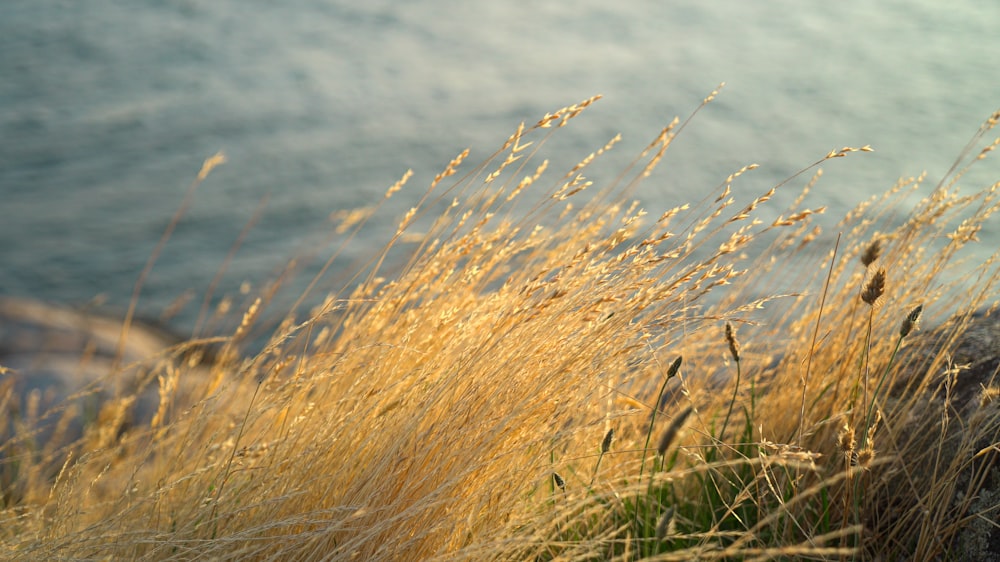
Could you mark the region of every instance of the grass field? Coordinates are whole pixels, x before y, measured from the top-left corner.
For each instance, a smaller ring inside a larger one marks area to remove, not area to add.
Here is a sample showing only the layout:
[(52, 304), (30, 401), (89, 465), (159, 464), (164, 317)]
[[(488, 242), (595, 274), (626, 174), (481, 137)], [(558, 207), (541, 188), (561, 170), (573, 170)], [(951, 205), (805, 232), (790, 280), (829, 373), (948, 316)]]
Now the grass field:
[[(247, 335), (270, 310), (274, 286), (267, 286), (237, 306), (238, 327), (214, 340), (217, 359), (196, 366), (203, 341), (192, 340), (148, 364), (148, 379), (159, 388), (160, 408), (150, 425), (121, 430), (127, 395), (97, 414), (82, 444), (37, 455), (21, 440), (7, 446), (8, 492), (2, 512), (3, 557), (10, 559), (419, 560), (947, 559), (975, 559), (998, 534), (1000, 415), (993, 400), (1000, 387), (990, 379), (978, 387), (972, 411), (952, 392), (967, 367), (952, 361), (954, 348), (975, 312), (990, 314), (997, 305), (997, 254), (977, 264), (963, 252), (998, 206), (997, 184), (957, 190), (965, 170), (989, 157), (1000, 112), (989, 117), (941, 184), (908, 177), (861, 204), (827, 233), (814, 224), (822, 204), (809, 194), (826, 160), (864, 157), (868, 147), (834, 149), (782, 184), (750, 193), (755, 165), (748, 165), (672, 209), (645, 209), (633, 200), (687, 120), (671, 122), (614, 182), (592, 186), (586, 176), (615, 140), (568, 170), (548, 169), (544, 142), (586, 111), (595, 97), (520, 127), (489, 160), (470, 166), (461, 154), (436, 177), (419, 204), (399, 220), (397, 235), (340, 290), (317, 284), (309, 293), (330, 295), (311, 311), (291, 311), (259, 351), (247, 356)], [(340, 230), (348, 241), (368, 220), (386, 220), (378, 206), (341, 215)], [(802, 191), (792, 208), (774, 208), (776, 190)], [(387, 256), (405, 243), (407, 262), (388, 273)], [(208, 162), (193, 187), (205, 178), (218, 160)], [(406, 187), (406, 175), (386, 196)]]

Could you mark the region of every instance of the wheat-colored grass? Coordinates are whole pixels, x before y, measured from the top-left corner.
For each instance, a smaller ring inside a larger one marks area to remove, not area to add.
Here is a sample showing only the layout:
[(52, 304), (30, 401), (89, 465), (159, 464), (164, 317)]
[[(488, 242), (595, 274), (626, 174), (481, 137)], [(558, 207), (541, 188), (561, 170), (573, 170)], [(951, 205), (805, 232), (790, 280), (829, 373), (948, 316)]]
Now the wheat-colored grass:
[[(240, 347), (273, 298), (272, 284), (236, 311), (240, 321), (215, 361), (197, 375), (178, 348), (149, 366), (162, 400), (152, 425), (117, 436), (126, 402), (92, 425), (90, 445), (54, 452), (44, 461), (24, 452), (2, 516), (3, 556), (10, 559), (212, 559), (225, 560), (610, 559), (931, 558), (945, 554), (973, 522), (997, 521), (996, 512), (955, 490), (958, 475), (970, 491), (989, 478), (997, 452), (977, 445), (1000, 425), (992, 399), (983, 398), (980, 417), (955, 435), (948, 392), (949, 352), (974, 311), (996, 307), (996, 255), (953, 276), (956, 260), (998, 206), (996, 185), (962, 195), (957, 188), (965, 160), (937, 187), (911, 177), (861, 205), (837, 225), (840, 243), (813, 222), (822, 207), (803, 207), (825, 161), (872, 150), (868, 147), (835, 149), (780, 185), (759, 187), (748, 164), (700, 199), (649, 211), (633, 199), (689, 120), (671, 122), (614, 182), (595, 186), (585, 175), (619, 139), (612, 139), (563, 175), (549, 169), (544, 143), (598, 100), (597, 96), (543, 117), (534, 127), (521, 127), (485, 162), (469, 168), (467, 150), (446, 166), (417, 205), (405, 213), (387, 247), (307, 314), (288, 314), (259, 353), (242, 358)], [(897, 353), (912, 340), (914, 306), (923, 305), (922, 325), (946, 326), (924, 355)], [(778, 191), (791, 189), (806, 177), (794, 206), (765, 221), (760, 212)], [(385, 274), (390, 248), (416, 240), (405, 267)], [(339, 232), (351, 236), (378, 211), (345, 212)], [(664, 385), (668, 365), (681, 355), (684, 366)], [(926, 417), (936, 420), (937, 433), (911, 428)], [(979, 143), (998, 121), (993, 115), (976, 137)], [(913, 192), (925, 195), (913, 209), (902, 205)], [(385, 194), (391, 198), (410, 178), (409, 172)], [(973, 164), (987, 154), (968, 147)], [(306, 292), (324, 289), (319, 275)]]

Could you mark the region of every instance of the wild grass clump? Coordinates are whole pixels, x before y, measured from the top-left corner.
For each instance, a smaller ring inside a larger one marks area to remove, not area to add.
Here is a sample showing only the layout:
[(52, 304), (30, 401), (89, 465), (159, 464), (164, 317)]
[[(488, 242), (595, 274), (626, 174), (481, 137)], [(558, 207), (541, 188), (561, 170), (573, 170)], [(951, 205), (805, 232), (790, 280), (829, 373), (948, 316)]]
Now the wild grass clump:
[[(2, 511), (4, 554), (12, 558), (219, 559), (620, 559), (929, 559), (955, 552), (957, 538), (970, 529), (987, 545), (997, 512), (979, 499), (994, 491), (997, 434), (1000, 422), (993, 399), (979, 399), (978, 416), (959, 416), (951, 355), (975, 313), (996, 307), (996, 255), (951, 277), (956, 258), (997, 208), (997, 184), (966, 196), (958, 192), (961, 165), (938, 185), (926, 189), (924, 176), (906, 179), (856, 208), (828, 235), (813, 220), (823, 207), (802, 207), (826, 162), (870, 147), (835, 149), (780, 185), (760, 187), (748, 163), (702, 198), (648, 212), (635, 198), (687, 121), (673, 120), (613, 182), (597, 187), (586, 176), (617, 136), (562, 174), (550, 170), (543, 150), (546, 140), (598, 100), (594, 97), (521, 127), (484, 163), (466, 169), (467, 151), (451, 162), (399, 224), (395, 236), (348, 284), (303, 315), (292, 310), (260, 351), (244, 359), (239, 353), (249, 326), (262, 317), (275, 293), (269, 288), (243, 306), (243, 320), (202, 377), (168, 357), (150, 368), (166, 412), (150, 427), (131, 431), (96, 448), (74, 448), (52, 481), (33, 481)], [(760, 210), (802, 177), (801, 197), (774, 219), (764, 221)], [(389, 250), (410, 243), (409, 261), (390, 277), (384, 273)], [(349, 237), (375, 215), (376, 209), (343, 215), (342, 231)], [(910, 347), (918, 323), (945, 327)], [(900, 208), (910, 194), (926, 192), (916, 208)], [(998, 113), (977, 133), (977, 142), (994, 127)], [(408, 174), (385, 194), (407, 189)], [(195, 398), (175, 402), (179, 387)]]

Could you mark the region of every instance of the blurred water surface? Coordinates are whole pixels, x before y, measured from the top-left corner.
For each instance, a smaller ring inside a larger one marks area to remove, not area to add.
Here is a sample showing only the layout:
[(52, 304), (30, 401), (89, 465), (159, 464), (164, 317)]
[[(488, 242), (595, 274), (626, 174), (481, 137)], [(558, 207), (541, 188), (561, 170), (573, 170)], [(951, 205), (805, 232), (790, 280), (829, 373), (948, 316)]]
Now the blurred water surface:
[[(1000, 106), (1000, 76), (996, 71), (1000, 5), (988, 2), (913, 0), (823, 3), (730, 0), (525, 2), (257, 0), (97, 0), (91, 1), (9, 0), (0, 5), (0, 293), (78, 304), (102, 295), (112, 306), (124, 307), (138, 275), (204, 158), (224, 149), (230, 160), (203, 185), (145, 286), (139, 312), (154, 318), (177, 296), (189, 290), (200, 297), (261, 199), (269, 195), (263, 214), (223, 279), (219, 293), (232, 293), (242, 281), (264, 282), (296, 251), (315, 248), (324, 257), (330, 212), (375, 202), (408, 167), (417, 175), (390, 206), (386, 219), (351, 245), (347, 257), (369, 254), (383, 245), (396, 226), (391, 218), (413, 204), (438, 170), (463, 148), (472, 147), (472, 164), (496, 149), (518, 124), (600, 92), (605, 98), (556, 138), (549, 156), (568, 166), (621, 132), (625, 138), (609, 159), (611, 169), (630, 160), (674, 115), (687, 116), (720, 81), (728, 82), (723, 94), (684, 131), (658, 173), (638, 194), (652, 214), (702, 193), (748, 162), (763, 165), (739, 187), (755, 194), (840, 146), (872, 144), (878, 152), (830, 162), (810, 205), (831, 207), (822, 224), (831, 225), (850, 207), (903, 177), (927, 170), (932, 181), (942, 176), (983, 119)], [(190, 305), (171, 321), (181, 331), (191, 328), (198, 306)], [(969, 191), (997, 179), (986, 171), (962, 181)], [(1000, 230), (992, 223), (982, 235), (986, 249), (1000, 246)]]

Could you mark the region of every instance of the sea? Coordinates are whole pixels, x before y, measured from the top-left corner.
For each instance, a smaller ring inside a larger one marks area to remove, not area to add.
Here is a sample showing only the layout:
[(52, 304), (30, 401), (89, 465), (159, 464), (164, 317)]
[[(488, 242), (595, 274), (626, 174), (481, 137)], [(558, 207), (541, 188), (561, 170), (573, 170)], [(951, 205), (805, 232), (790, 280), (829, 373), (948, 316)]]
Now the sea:
[[(828, 208), (818, 223), (832, 229), (847, 210), (905, 177), (927, 173), (924, 195), (944, 176), (980, 125), (1000, 104), (1000, 2), (907, 0), (821, 2), (721, 0), (522, 1), (386, 0), (4, 0), (0, 5), (0, 295), (123, 311), (143, 270), (206, 159), (222, 150), (227, 159), (201, 183), (141, 286), (137, 312), (182, 334), (194, 331), (202, 304), (265, 286), (299, 255), (298, 293), (338, 248), (332, 217), (343, 211), (380, 203), (387, 188), (410, 169), (415, 176), (346, 248), (312, 293), (315, 299), (343, 284), (351, 266), (376, 253), (394, 233), (398, 219), (420, 199), (436, 173), (467, 147), (471, 166), (490, 156), (523, 121), (530, 125), (547, 113), (599, 94), (604, 97), (553, 137), (542, 153), (560, 173), (619, 133), (623, 136), (595, 177), (611, 178), (677, 115), (683, 122), (721, 82), (726, 87), (686, 125), (657, 171), (634, 194), (651, 215), (706, 194), (747, 163), (761, 165), (733, 186), (741, 198), (759, 194), (840, 147), (871, 145), (875, 150), (823, 163), (824, 174), (804, 206)], [(959, 184), (968, 193), (1000, 180), (996, 158), (979, 163)], [(987, 254), (1000, 246), (1000, 228), (995, 220), (979, 234)], [(776, 194), (778, 208), (792, 201), (809, 174)]]

